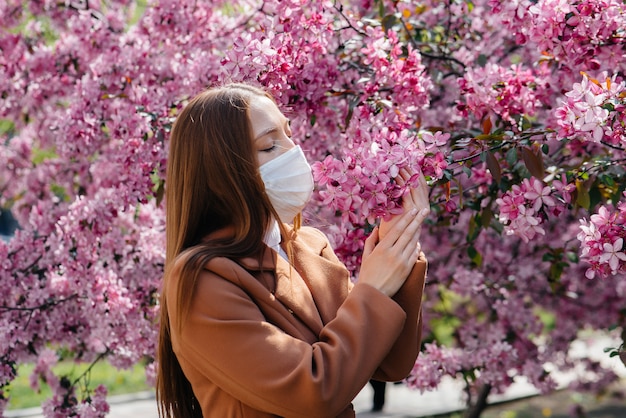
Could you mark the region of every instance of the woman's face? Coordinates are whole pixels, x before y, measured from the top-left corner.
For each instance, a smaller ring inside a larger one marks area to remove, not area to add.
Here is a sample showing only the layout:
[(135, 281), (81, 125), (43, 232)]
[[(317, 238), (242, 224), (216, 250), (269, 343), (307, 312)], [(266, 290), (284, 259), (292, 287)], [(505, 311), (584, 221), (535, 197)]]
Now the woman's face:
[(262, 96), (254, 96), (250, 102), (249, 115), (253, 137), (253, 145), (257, 152), (259, 166), (277, 157), (295, 146), (291, 138), (292, 133), (289, 125), (289, 121), (281, 112), (273, 101), (266, 97)]

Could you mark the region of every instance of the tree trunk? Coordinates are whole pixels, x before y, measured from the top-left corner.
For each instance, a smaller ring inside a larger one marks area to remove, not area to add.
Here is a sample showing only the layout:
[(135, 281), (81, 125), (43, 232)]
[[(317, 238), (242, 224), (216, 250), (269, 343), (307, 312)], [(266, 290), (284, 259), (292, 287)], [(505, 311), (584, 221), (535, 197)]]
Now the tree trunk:
[(489, 384), (484, 384), (481, 388), (476, 400), (474, 404), (470, 404), (464, 415), (464, 418), (479, 418), (488, 405), (487, 399), (490, 393), (492, 386)]

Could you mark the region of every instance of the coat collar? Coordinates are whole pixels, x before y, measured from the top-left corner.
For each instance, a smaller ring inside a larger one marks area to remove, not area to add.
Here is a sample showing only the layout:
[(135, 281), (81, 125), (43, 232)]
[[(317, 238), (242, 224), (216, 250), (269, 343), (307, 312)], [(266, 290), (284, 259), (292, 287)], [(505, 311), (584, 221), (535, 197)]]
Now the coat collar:
[[(260, 259), (256, 256), (242, 257), (235, 260), (239, 264), (246, 269), (252, 271), (259, 271), (274, 270), (276, 267), (276, 262), (278, 253), (265, 246), (263, 255)], [(211, 233), (206, 236), (202, 241), (225, 239), (234, 236), (234, 227), (228, 226)], [(292, 230), (286, 223), (285, 225), (292, 234)]]
[[(264, 246), (264, 252), (261, 258), (253, 256), (240, 258), (234, 261), (249, 272), (274, 272), (274, 286), (268, 289), (278, 301), (287, 308), (288, 312), (299, 319), (318, 336), (327, 318), (334, 315), (338, 306), (328, 306), (328, 295), (324, 294), (325, 285), (321, 282), (327, 279), (315, 267), (319, 261), (323, 245), (317, 242), (313, 243), (301, 243), (291, 225), (283, 224), (292, 243), (292, 247), (296, 255), (293, 266), (284, 258), (271, 248)], [(225, 228), (209, 235), (210, 239), (219, 238), (225, 238), (233, 234), (233, 228)], [(313, 263), (309, 267), (307, 263)], [(283, 245), (283, 250), (287, 250)]]
[[(255, 256), (243, 257), (236, 260), (241, 266), (248, 270), (253, 271), (275, 270), (277, 266), (277, 260), (279, 259), (283, 260), (276, 251), (271, 250), (269, 247), (265, 246), (264, 253), (261, 258)], [(204, 241), (211, 239), (221, 239), (230, 237), (234, 235), (234, 227), (230, 226), (213, 232), (206, 237), (205, 237)], [(297, 232), (294, 231), (293, 226), (287, 224), (283, 224), (286, 230), (287, 234), (291, 239), (294, 246), (298, 246), (297, 239)], [(286, 248), (281, 244), (282, 249), (286, 252)], [(285, 242), (284, 236), (282, 242)], [(320, 247), (318, 251), (322, 251)]]

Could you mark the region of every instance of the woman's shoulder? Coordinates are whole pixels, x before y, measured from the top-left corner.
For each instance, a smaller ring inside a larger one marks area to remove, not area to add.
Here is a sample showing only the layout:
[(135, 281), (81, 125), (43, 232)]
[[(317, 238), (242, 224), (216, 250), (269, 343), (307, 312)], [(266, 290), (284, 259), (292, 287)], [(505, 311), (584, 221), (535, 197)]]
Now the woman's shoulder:
[(345, 270), (345, 267), (334, 251), (333, 246), (324, 232), (316, 227), (306, 226), (300, 228), (297, 232), (295, 240), (293, 242), (293, 246), (297, 256), (303, 253), (320, 256)]
[(215, 249), (210, 248), (205, 245), (197, 245), (189, 248), (180, 253), (175, 259), (173, 263), (172, 271), (180, 273), (184, 269), (196, 270), (200, 272), (205, 271), (211, 271), (219, 275), (224, 275), (228, 276), (234, 274), (237, 270), (241, 268), (236, 260), (219, 254)]
[(312, 226), (303, 226), (298, 229), (297, 234), (305, 239), (323, 241), (328, 243), (328, 239), (324, 232), (317, 228)]
[(304, 226), (292, 231), (292, 242), (297, 246), (304, 246), (309, 248), (316, 253), (320, 253), (331, 246), (327, 236), (318, 228), (311, 226)]

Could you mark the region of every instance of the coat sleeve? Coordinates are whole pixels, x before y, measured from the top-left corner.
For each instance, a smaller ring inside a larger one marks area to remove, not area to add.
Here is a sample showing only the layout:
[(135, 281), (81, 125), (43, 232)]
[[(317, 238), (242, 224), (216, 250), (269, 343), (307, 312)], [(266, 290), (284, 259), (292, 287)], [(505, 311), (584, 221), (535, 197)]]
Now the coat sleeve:
[[(421, 312), (423, 292), (427, 270), (427, 260), (423, 252), (419, 258), (403, 285), (392, 298), (404, 310), (406, 317), (402, 331), (387, 355), (374, 374), (373, 378), (382, 381), (399, 381), (407, 377), (413, 368), (421, 347), (422, 321)], [(326, 245), (321, 256), (335, 262), (340, 262), (334, 253), (330, 245)], [(327, 239), (321, 231), (316, 232), (324, 237), (327, 243)]]
[(407, 377), (415, 364), (421, 346), (422, 324), (421, 306), (427, 268), (427, 260), (422, 253), (406, 281), (393, 298), (402, 308), (406, 314), (406, 319), (402, 332), (372, 378), (383, 381), (399, 381)]
[[(324, 326), (317, 342), (311, 344), (293, 337), (266, 321), (255, 301), (238, 285), (236, 278), (225, 278), (213, 272), (204, 270), (200, 275), (188, 315), (173, 347), (180, 361), (192, 366), (203, 376), (240, 401), (256, 409), (285, 417), (335, 417), (348, 406), (398, 339), (403, 330), (406, 314), (400, 305), (367, 284), (356, 284), (340, 307), (335, 318)], [(234, 276), (243, 272), (233, 272)]]

